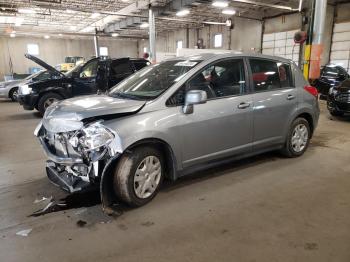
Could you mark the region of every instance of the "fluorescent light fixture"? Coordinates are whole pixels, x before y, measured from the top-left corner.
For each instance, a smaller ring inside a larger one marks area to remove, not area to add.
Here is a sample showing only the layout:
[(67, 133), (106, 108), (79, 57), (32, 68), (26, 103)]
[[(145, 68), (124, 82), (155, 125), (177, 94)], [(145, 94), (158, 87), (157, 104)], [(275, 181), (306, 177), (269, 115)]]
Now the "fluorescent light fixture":
[(100, 15), (100, 13), (92, 13), (90, 17), (90, 18), (94, 18), (92, 19), (99, 17)]
[(72, 14), (76, 13), (77, 11), (69, 9), (66, 9), (66, 12)]
[(62, 37), (62, 34), (60, 33), (57, 35), (60, 37)]
[(16, 36), (15, 32), (11, 32), (13, 33), (10, 33), (10, 37), (12, 38), (16, 37)]
[(188, 9), (184, 9), (179, 11), (176, 13), (176, 16), (180, 16), (180, 17), (188, 15), (190, 12)]
[(233, 9), (224, 9), (222, 12), (222, 14), (228, 15), (232, 15), (236, 14), (236, 11)]
[(145, 22), (141, 24), (140, 27), (141, 28), (148, 28), (149, 26), (150, 25), (146, 22)]
[(45, 39), (49, 39), (51, 37), (49, 35), (45, 35), (44, 37)]
[(224, 1), (214, 1), (212, 4), (212, 6), (223, 8), (227, 7), (228, 6), (228, 2)]
[(120, 35), (117, 33), (112, 33), (111, 35), (112, 37), (116, 37)]
[(23, 8), (19, 8), (18, 11), (18, 13), (27, 14), (34, 14), (37, 12), (33, 9)]

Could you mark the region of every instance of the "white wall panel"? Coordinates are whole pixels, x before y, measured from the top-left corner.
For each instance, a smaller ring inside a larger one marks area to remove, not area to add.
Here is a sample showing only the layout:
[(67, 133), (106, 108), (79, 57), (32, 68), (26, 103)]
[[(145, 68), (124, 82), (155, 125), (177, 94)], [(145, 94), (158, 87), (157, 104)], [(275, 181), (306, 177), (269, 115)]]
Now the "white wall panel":
[(350, 73), (350, 22), (346, 22), (344, 23), (336, 23), (334, 26), (332, 41), (331, 51), (330, 58), (330, 62), (339, 65), (343, 67)]

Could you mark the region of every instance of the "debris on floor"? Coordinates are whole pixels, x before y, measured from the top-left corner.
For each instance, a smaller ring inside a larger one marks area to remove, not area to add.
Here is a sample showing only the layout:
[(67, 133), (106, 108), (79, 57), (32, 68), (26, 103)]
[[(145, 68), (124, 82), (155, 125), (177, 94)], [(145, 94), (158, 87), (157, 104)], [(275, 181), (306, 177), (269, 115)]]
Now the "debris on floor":
[(27, 237), (30, 233), (32, 230), (32, 228), (27, 229), (23, 230), (17, 232), (16, 235)]
[(36, 204), (40, 203), (44, 201), (46, 201), (50, 202), (51, 201), (53, 197), (52, 196), (48, 198), (44, 196), (40, 199), (34, 199), (36, 200), (32, 203)]

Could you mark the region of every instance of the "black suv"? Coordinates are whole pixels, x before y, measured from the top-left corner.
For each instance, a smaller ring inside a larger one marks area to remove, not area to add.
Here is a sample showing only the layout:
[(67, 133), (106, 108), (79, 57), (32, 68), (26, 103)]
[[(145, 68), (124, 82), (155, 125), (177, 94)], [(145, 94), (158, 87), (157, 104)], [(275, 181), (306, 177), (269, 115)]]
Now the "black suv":
[(350, 78), (341, 83), (339, 86), (333, 87), (330, 89), (327, 101), (327, 106), (329, 111), (331, 115), (336, 116), (341, 116), (345, 114), (346, 113), (350, 113)]
[(43, 115), (46, 108), (56, 101), (76, 96), (82, 95), (95, 94), (99, 91), (104, 92), (121, 81), (125, 78), (144, 67), (150, 64), (147, 60), (143, 59), (121, 58), (116, 59), (106, 58), (94, 58), (83, 64), (81, 64), (66, 73), (62, 73), (38, 58), (26, 53), (25, 57), (33, 61), (46, 69), (52, 74), (51, 78), (46, 80), (29, 83), (20, 86), (18, 100), (25, 110), (31, 110), (36, 109)]
[(322, 68), (320, 78), (315, 80), (313, 84), (318, 90), (321, 99), (326, 99), (328, 95), (330, 88), (338, 86), (341, 82), (349, 78), (349, 75), (343, 67), (336, 65), (328, 64)]

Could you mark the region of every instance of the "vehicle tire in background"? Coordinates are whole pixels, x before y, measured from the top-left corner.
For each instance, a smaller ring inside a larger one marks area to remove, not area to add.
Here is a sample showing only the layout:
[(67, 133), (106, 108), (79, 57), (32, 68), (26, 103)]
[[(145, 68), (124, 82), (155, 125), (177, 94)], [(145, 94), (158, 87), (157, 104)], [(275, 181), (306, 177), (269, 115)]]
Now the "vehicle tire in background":
[(287, 139), (285, 143), (284, 147), (281, 152), (284, 156), (289, 157), (297, 157), (302, 155), (306, 150), (310, 142), (311, 134), (310, 126), (307, 120), (303, 118), (296, 118), (293, 122), (288, 133)]
[(63, 99), (59, 94), (51, 92), (45, 94), (41, 97), (40, 97), (37, 108), (41, 115), (45, 115), (44, 114), (47, 108), (48, 107), (53, 103)]
[(164, 174), (164, 162), (161, 153), (153, 147), (139, 147), (132, 150), (132, 152), (126, 152), (120, 159), (114, 172), (113, 184), (114, 190), (118, 198), (129, 205), (134, 207), (138, 207), (144, 205), (153, 199), (157, 193), (163, 180)]
[(18, 95), (18, 87), (14, 87), (16, 88), (11, 89), (9, 93), (9, 97), (13, 102), (17, 101)]
[(342, 116), (345, 114), (343, 112), (335, 111), (329, 111), (332, 116)]

